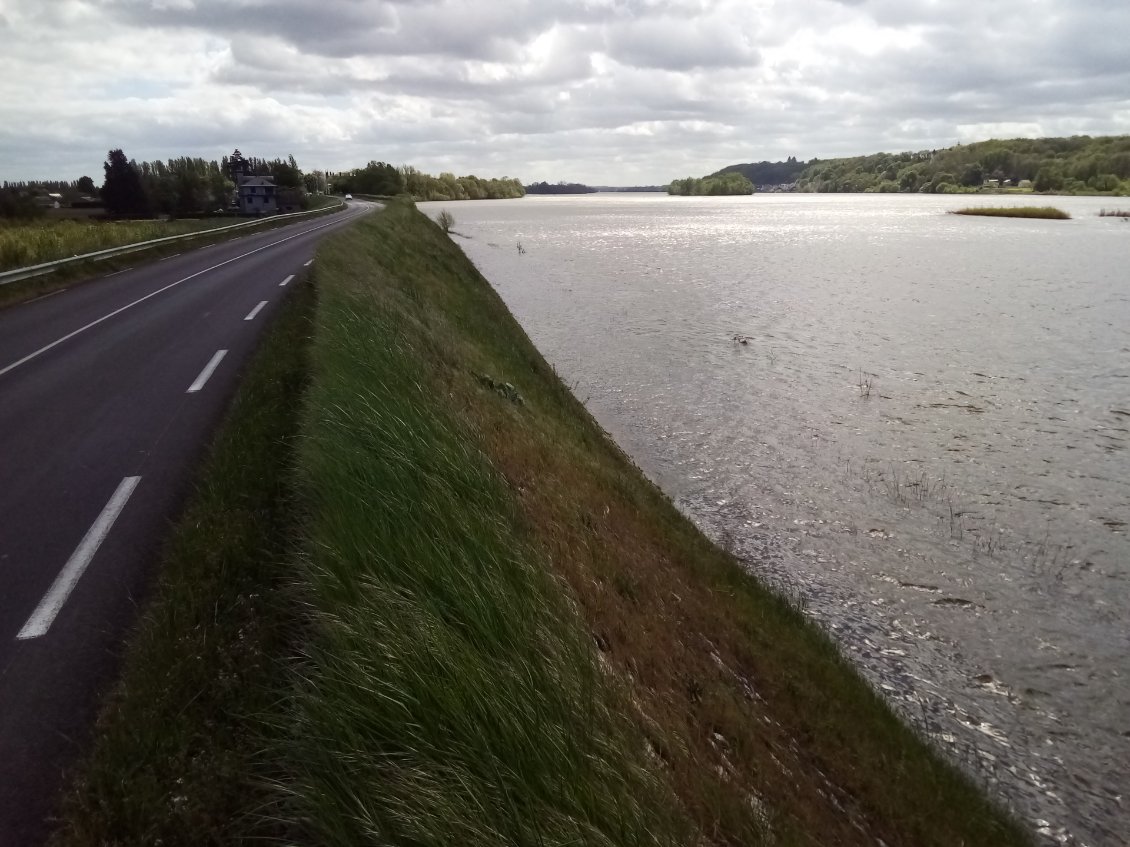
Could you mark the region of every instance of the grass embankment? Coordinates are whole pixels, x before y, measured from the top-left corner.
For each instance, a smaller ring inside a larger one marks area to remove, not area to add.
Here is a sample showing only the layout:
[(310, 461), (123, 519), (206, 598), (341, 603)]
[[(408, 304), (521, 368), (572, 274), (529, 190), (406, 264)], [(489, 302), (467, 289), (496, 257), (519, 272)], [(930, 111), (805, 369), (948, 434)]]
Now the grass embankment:
[(1071, 217), (1068, 213), (1054, 207), (1044, 207), (1024, 206), (1022, 207), (971, 207), (953, 211), (952, 214), (980, 216), (1024, 218), (1065, 220)]
[[(233, 759), (227, 782), (247, 787), (256, 773), (278, 780), (272, 803), (253, 790), (225, 798), (224, 815), (285, 832), (294, 841), (322, 844), (762, 844), (1008, 845), (1028, 843), (1022, 830), (902, 725), (803, 614), (753, 581), (730, 557), (709, 543), (602, 433), (525, 337), (492, 289), (438, 227), (408, 205), (397, 204), (326, 241), (318, 257), (319, 301), (296, 479), (305, 527), (289, 591), (277, 591), (278, 571), (268, 567), (254, 593), (295, 611), (263, 651), (281, 649), (294, 685), (283, 699), (270, 666), (236, 685), (263, 690), (236, 708), (237, 739), (259, 738), (263, 754)], [(176, 767), (157, 768), (166, 787), (143, 809), (129, 784), (153, 756), (177, 763), (208, 762), (226, 736), (208, 737), (219, 712), (185, 693), (223, 684), (195, 674), (196, 645), (223, 616), (182, 617), (188, 637), (167, 629), (157, 640), (185, 640), (184, 660), (157, 658), (147, 673), (158, 680), (168, 664), (187, 677), (162, 682), (192, 704), (178, 733), (201, 746), (157, 753), (177, 696), (158, 708), (139, 706), (129, 722), (158, 724), (112, 732), (107, 718), (108, 775), (74, 808), (112, 813), (99, 832), (112, 832), (117, 819), (143, 823), (166, 809), (210, 809), (209, 782), (195, 789), (175, 782)], [(244, 556), (252, 573), (277, 557), (269, 546), (262, 557), (244, 549), (222, 568), (231, 576)], [(238, 639), (209, 662), (238, 674), (243, 655)], [(181, 819), (164, 844), (205, 841)], [(137, 697), (127, 678), (123, 700)]]

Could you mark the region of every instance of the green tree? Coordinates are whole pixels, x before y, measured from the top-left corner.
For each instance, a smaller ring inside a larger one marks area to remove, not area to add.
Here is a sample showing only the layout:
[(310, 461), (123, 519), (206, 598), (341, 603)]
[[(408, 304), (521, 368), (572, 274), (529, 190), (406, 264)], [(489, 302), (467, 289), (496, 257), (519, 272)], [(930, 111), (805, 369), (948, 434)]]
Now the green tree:
[(1088, 180), (1088, 186), (1095, 191), (1108, 192), (1117, 190), (1119, 186), (1119, 180), (1117, 176), (1108, 173), (1095, 176)]
[(740, 173), (735, 171), (728, 171), (701, 178), (691, 177), (673, 180), (668, 187), (668, 194), (684, 196), (704, 196), (749, 195), (754, 193), (754, 187), (750, 180)]
[(121, 215), (126, 214), (145, 214), (149, 208), (137, 164), (128, 160), (121, 148), (109, 151), (108, 160), (104, 164), (105, 180), (100, 192), (106, 208), (111, 214)]
[(918, 190), (920, 178), (920, 170), (918, 166), (910, 166), (901, 170), (898, 175), (898, 183), (900, 191), (907, 192), (914, 192)]
[(1038, 192), (1052, 192), (1064, 189), (1065, 177), (1061, 168), (1056, 162), (1048, 162), (1040, 168), (1033, 183), (1033, 189)]
[(930, 191), (933, 193), (952, 193), (948, 191), (942, 191), (941, 188), (943, 185), (952, 187), (957, 181), (956, 177), (951, 173), (942, 172), (934, 175), (930, 184)]
[(29, 191), (6, 184), (0, 191), (0, 218), (19, 219), (32, 219), (43, 215), (43, 209), (35, 203)]
[(85, 194), (93, 194), (97, 189), (91, 177), (83, 175), (76, 183), (76, 188), (81, 192)]
[(970, 163), (963, 168), (961, 179), (961, 185), (969, 187), (981, 186), (984, 181), (984, 172), (980, 163)]
[(303, 175), (297, 164), (295, 158), (291, 153), (285, 161), (276, 159), (268, 165), (269, 174), (274, 177), (277, 186), (285, 188), (303, 188)]

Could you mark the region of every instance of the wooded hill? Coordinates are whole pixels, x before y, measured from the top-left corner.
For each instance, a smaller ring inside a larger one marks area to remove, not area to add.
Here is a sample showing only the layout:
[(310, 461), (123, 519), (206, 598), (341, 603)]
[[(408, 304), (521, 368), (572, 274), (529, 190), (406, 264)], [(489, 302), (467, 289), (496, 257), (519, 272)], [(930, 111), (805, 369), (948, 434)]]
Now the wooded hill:
[(723, 168), (718, 174), (739, 172), (756, 185), (797, 183), (796, 190), (815, 192), (919, 192), (950, 193), (977, 190), (987, 185), (994, 188), (1029, 187), (1038, 192), (1130, 195), (1130, 136), (1076, 136), (1065, 138), (991, 140), (941, 149), (821, 160), (815, 158), (804, 164), (791, 157), (786, 162), (738, 164)]

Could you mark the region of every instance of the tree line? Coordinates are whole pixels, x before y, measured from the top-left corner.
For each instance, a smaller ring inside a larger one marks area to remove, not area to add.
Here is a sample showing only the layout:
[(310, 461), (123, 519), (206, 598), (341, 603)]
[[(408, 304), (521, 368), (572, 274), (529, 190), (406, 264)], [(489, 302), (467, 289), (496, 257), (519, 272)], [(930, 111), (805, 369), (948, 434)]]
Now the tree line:
[(520, 179), (426, 174), (411, 166), (397, 166), (372, 160), (366, 166), (343, 172), (302, 171), (294, 157), (269, 159), (242, 156), (238, 150), (218, 160), (188, 157), (141, 163), (127, 157), (121, 149), (110, 150), (103, 167), (104, 179), (100, 188), (89, 175), (75, 181), (5, 182), (0, 190), (0, 217), (29, 218), (42, 214), (49, 194), (61, 194), (64, 206), (103, 204), (108, 214), (144, 217), (160, 214), (180, 216), (229, 211), (235, 194), (237, 174), (272, 177), (281, 191), (294, 191), (300, 205), (304, 202), (304, 195), (327, 192), (389, 196), (407, 194), (417, 201), (514, 198), (525, 195)]
[(691, 177), (673, 180), (669, 185), (667, 190), (669, 195), (693, 196), (750, 195), (754, 193), (754, 185), (749, 179), (740, 173), (730, 171), (699, 178)]
[(432, 176), (407, 165), (397, 167), (384, 162), (370, 161), (365, 167), (329, 175), (333, 190), (338, 193), (363, 194), (382, 196), (409, 195), (416, 201), (451, 201), (473, 199), (500, 199), (521, 197), (526, 193), (520, 180), (507, 177), (497, 178), (482, 178), (474, 175), (458, 176), (447, 172)]
[(790, 157), (788, 162), (733, 165), (719, 173), (739, 172), (758, 184), (796, 182), (797, 191), (824, 192), (944, 193), (1025, 187), (1035, 191), (1074, 194), (1130, 194), (1130, 136), (1077, 136), (1066, 138), (988, 140), (949, 148), (810, 161), (803, 164)]
[(584, 184), (563, 182), (563, 181), (553, 184), (544, 181), (525, 185), (525, 193), (546, 195), (553, 194), (577, 194), (596, 193), (597, 189)]
[(193, 157), (137, 162), (128, 158), (121, 149), (110, 150), (104, 166), (105, 177), (100, 193), (107, 212), (116, 215), (144, 216), (158, 214), (182, 216), (229, 211), (235, 194), (237, 175), (270, 176), (280, 189), (290, 189), (298, 196), (325, 183), (319, 173), (304, 175), (293, 156), (269, 160), (253, 157), (244, 158), (238, 151), (217, 161)]

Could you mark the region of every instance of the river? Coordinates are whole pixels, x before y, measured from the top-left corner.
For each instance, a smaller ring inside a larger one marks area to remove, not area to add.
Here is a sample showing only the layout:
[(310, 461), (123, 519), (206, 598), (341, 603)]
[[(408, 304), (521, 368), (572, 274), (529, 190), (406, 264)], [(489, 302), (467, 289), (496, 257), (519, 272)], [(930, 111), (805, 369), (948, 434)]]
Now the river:
[(728, 198), (674, 198), (652, 193), (419, 204), (433, 218), (444, 207), (455, 215), (456, 240), (504, 299), (534, 342), (610, 434), (707, 534), (742, 558), (751, 571), (805, 605), (895, 707), (1053, 843), (1121, 845), (1130, 837), (1130, 308), (1130, 222), (1097, 214), (1120, 198), (1036, 198), (1072, 213), (1070, 222), (946, 215), (962, 206), (1032, 203), (1017, 197), (775, 194)]

